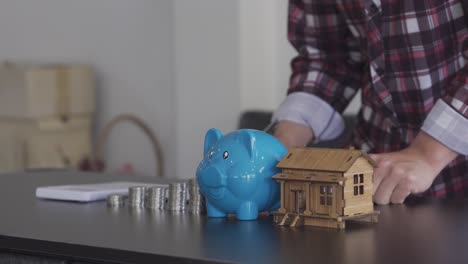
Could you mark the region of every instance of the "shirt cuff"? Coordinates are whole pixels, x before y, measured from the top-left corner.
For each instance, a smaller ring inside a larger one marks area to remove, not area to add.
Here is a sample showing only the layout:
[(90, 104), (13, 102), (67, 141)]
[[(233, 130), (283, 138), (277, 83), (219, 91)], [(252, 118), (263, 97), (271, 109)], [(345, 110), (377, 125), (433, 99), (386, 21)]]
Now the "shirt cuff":
[(468, 139), (466, 136), (468, 129), (468, 119), (456, 111), (443, 100), (439, 99), (434, 106), (426, 118), (421, 129), (422, 130), (452, 150), (463, 155), (468, 155)]
[(334, 139), (340, 135), (344, 131), (345, 125), (342, 116), (326, 102), (320, 98), (312, 94), (304, 92), (296, 92), (289, 94), (274, 113), (272, 118), (272, 122), (276, 122), (284, 120), (291, 121), (311, 128), (314, 133), (315, 142)]

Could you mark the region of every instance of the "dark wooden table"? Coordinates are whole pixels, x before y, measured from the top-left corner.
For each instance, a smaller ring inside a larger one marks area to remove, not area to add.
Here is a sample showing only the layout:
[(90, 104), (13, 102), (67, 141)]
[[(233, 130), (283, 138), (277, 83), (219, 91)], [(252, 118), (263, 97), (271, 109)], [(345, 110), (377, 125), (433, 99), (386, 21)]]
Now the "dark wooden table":
[(91, 263), (198, 263), (221, 262), (282, 263), (468, 263), (468, 201), (420, 201), (405, 205), (379, 207), (381, 214), (379, 224), (349, 223), (345, 232), (320, 228), (302, 227), (294, 229), (275, 226), (269, 217), (255, 221), (237, 221), (233, 219), (209, 219), (203, 216), (165, 212), (138, 211), (125, 208), (114, 210), (107, 208), (105, 201), (84, 204), (35, 199), (36, 186), (101, 182), (118, 180), (159, 181), (155, 178), (133, 178), (104, 175), (58, 172), (41, 172), (0, 176), (0, 251), (9, 256), (38, 256), (56, 260), (60, 263), (84, 262)]

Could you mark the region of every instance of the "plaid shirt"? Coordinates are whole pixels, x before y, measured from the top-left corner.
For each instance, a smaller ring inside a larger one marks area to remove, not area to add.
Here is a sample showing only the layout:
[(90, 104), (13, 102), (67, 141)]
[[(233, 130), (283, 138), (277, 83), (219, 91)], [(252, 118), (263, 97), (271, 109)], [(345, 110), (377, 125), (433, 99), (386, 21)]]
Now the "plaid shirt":
[[(421, 129), (460, 155), (442, 171), (426, 194), (439, 197), (468, 197), (468, 64), (468, 0), (407, 1), (403, 0), (290, 0), (289, 15), (289, 39), (299, 54), (292, 62), (292, 73), (289, 91), (289, 103), (285, 102), (275, 114), (277, 119), (288, 119), (309, 124), (316, 134), (326, 132), (333, 120), (335, 111), (342, 113), (358, 90), (362, 88), (362, 107), (358, 115), (358, 124), (354, 132), (353, 142), (355, 146), (372, 153), (397, 151), (408, 146)], [(317, 115), (315, 109), (321, 109), (329, 114)], [(301, 102), (310, 102), (310, 107), (299, 107)], [(314, 104), (312, 98), (319, 98), (321, 103)], [(304, 92), (313, 97), (305, 100)], [(290, 117), (280, 118), (285, 112)], [(294, 111), (301, 111), (294, 118)]]

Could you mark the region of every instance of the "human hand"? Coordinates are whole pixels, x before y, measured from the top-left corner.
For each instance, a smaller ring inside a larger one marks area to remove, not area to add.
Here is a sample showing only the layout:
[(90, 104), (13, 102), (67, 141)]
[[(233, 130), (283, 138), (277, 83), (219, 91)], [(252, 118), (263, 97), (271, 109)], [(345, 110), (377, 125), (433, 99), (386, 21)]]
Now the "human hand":
[(413, 142), (408, 148), (395, 152), (379, 154), (370, 154), (370, 156), (377, 163), (377, 167), (374, 172), (374, 185), (373, 198), (375, 203), (380, 204), (386, 204), (391, 203), (398, 204), (403, 203), (408, 195), (420, 193), (426, 191), (431, 185), (435, 178), (445, 166), (453, 160), (458, 154), (449, 149), (425, 133), (421, 131)]
[(409, 147), (401, 151), (381, 154), (370, 154), (370, 157), (376, 161), (377, 167), (374, 172), (374, 180), (373, 199), (376, 204), (387, 204), (389, 203), (398, 204), (402, 204), (408, 195), (423, 192), (429, 188), (433, 181), (440, 171), (439, 169), (435, 168), (421, 156), (421, 154)]
[(283, 120), (285, 121), (279, 121), (275, 126), (273, 135), (288, 149), (295, 147), (302, 147), (306, 145), (312, 140), (314, 136), (313, 132), (310, 128), (300, 124), (290, 121)]

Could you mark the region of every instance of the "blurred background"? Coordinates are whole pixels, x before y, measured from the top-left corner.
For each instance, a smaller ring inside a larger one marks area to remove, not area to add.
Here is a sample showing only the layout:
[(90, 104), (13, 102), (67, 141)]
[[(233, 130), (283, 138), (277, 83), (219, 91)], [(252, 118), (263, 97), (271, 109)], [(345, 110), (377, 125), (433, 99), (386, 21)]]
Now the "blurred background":
[[(0, 154), (0, 171), (54, 167), (77, 167), (84, 157), (91, 156), (103, 128), (118, 115), (128, 113), (143, 121), (154, 133), (164, 159), (165, 177), (192, 178), (202, 155), (204, 135), (209, 128), (216, 127), (226, 132), (236, 129), (242, 112), (253, 110), (273, 111), (285, 97), (289, 75), (289, 62), (295, 53), (286, 40), (287, 0), (86, 0), (74, 1), (52, 0), (0, 0), (0, 60), (3, 64), (0, 76), (0, 116), (0, 130), (9, 131), (1, 134), (0, 149), (9, 149)], [(158, 165), (150, 141), (141, 129), (128, 121), (112, 128), (102, 148), (102, 158), (106, 164), (106, 171), (155, 176)], [(352, 113), (357, 111), (360, 102), (355, 100), (348, 110)], [(60, 161), (47, 161), (55, 154)]]

